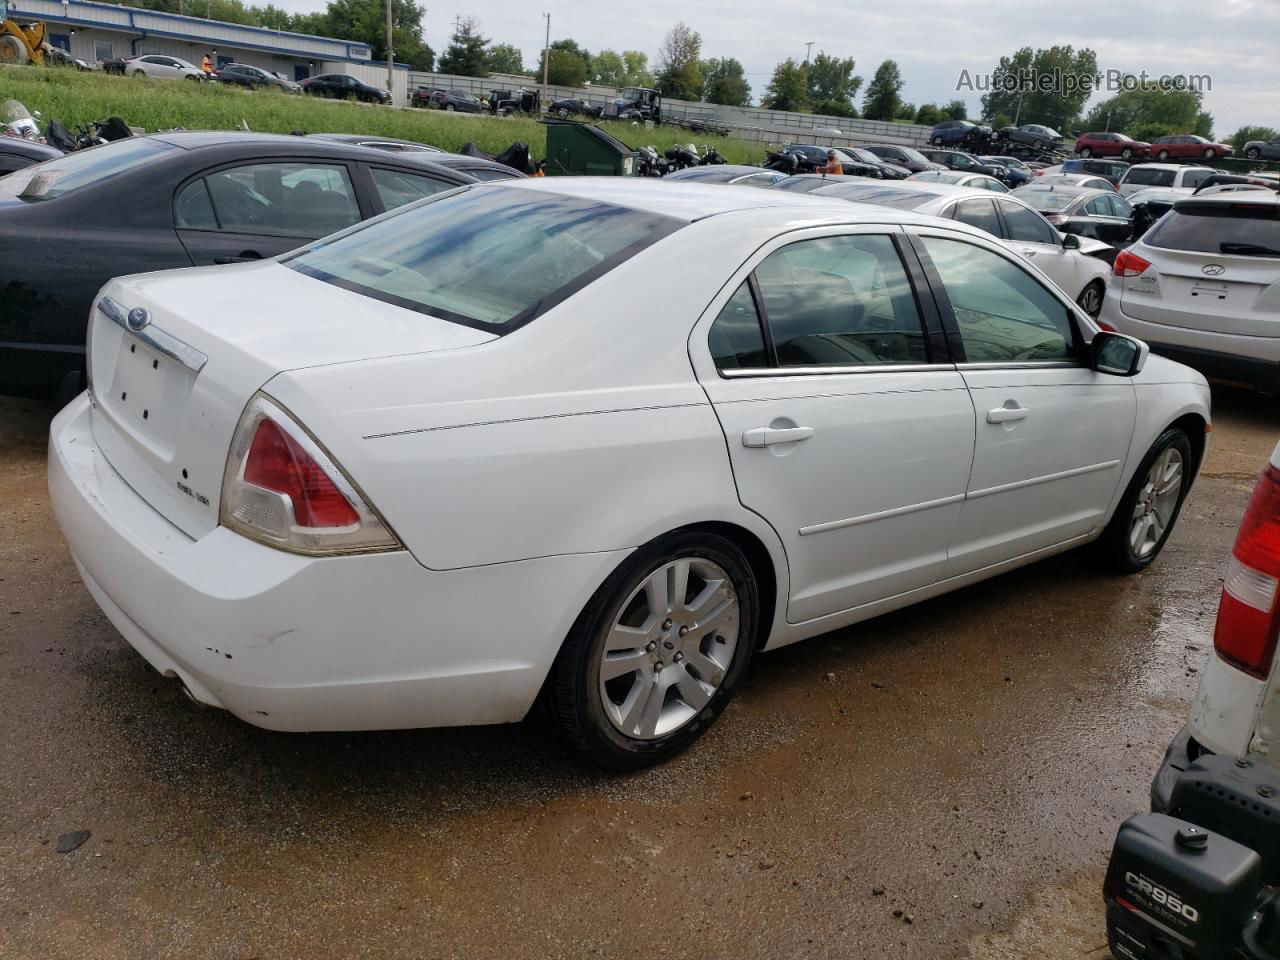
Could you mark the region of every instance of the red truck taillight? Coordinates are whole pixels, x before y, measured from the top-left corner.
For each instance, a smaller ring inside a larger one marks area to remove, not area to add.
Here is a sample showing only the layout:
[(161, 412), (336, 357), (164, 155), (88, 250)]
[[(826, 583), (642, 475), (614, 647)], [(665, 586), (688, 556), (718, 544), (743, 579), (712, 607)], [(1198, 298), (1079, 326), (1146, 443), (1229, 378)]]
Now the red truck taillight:
[(1277, 588), (1280, 583), (1280, 470), (1270, 464), (1259, 477), (1240, 526), (1226, 574), (1214, 636), (1215, 650), (1222, 659), (1254, 677), (1265, 679), (1270, 672), (1280, 625), (1280, 608), (1277, 604)]

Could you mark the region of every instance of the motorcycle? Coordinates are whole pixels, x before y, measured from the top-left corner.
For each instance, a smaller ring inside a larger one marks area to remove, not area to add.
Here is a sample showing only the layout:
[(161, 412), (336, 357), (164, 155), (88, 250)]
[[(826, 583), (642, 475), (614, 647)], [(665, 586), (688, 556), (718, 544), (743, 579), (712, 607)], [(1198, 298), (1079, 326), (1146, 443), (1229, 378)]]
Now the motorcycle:
[(668, 172), (670, 168), (667, 160), (658, 153), (656, 147), (648, 145), (638, 148), (639, 157), (638, 172), (640, 176), (653, 177), (662, 177)]
[(78, 128), (76, 133), (72, 134), (62, 123), (56, 120), (50, 120), (46, 133), (47, 142), (66, 153), (76, 151), (126, 138), (134, 134), (120, 117), (110, 117)]
[(42, 142), (36, 120), (28, 109), (20, 101), (9, 99), (0, 104), (0, 134), (24, 139), (35, 142)]

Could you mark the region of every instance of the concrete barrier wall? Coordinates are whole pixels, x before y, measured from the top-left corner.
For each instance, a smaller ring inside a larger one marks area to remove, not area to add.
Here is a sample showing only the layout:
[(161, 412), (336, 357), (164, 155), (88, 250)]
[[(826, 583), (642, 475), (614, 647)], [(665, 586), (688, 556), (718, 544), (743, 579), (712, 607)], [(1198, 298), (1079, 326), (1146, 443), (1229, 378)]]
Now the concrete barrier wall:
[[(848, 146), (876, 143), (916, 146), (927, 144), (929, 128), (925, 126), (752, 108), (744, 108), (663, 98), (663, 113), (670, 119), (707, 122), (728, 128), (733, 136), (770, 145), (792, 142), (816, 142), (823, 145)], [(496, 74), (481, 78), (411, 71), (408, 76), (409, 92), (418, 88), (462, 90), (486, 99), (491, 89), (541, 89), (541, 83), (534, 77)], [(616, 98), (619, 92), (609, 85), (578, 88), (549, 85), (547, 93), (548, 101), (573, 97), (601, 107)]]

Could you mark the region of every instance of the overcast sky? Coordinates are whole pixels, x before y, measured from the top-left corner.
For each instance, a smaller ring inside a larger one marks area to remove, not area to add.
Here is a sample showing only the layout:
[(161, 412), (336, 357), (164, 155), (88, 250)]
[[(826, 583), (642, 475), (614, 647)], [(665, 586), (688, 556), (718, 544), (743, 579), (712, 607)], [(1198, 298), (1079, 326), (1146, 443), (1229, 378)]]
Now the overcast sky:
[[(980, 3), (951, 0), (912, 0), (908, 3), (751, 0), (631, 0), (627, 2), (543, 1), (543, 5), (518, 5), (506, 0), (455, 0), (454, 6), (429, 7), (424, 21), (425, 38), (438, 53), (447, 46), (455, 15), (478, 17), (485, 37), (519, 46), (531, 70), (543, 45), (543, 10), (551, 12), (551, 40), (571, 37), (592, 52), (607, 48), (644, 50), (654, 63), (663, 34), (680, 19), (703, 35), (703, 57), (736, 57), (743, 64), (757, 102), (778, 62), (789, 56), (804, 59), (806, 41), (814, 41), (813, 51), (854, 57), (865, 85), (882, 59), (896, 59), (904, 80), (903, 98), (912, 103), (942, 103), (961, 95), (975, 116), (980, 109), (980, 95), (955, 91), (961, 70), (987, 74), (1001, 57), (1026, 44), (1036, 48), (1064, 44), (1095, 49), (1100, 69), (1159, 74), (1209, 74), (1213, 83), (1204, 100), (1220, 139), (1249, 123), (1280, 128), (1280, 0), (984, 0)], [(282, 5), (295, 10), (322, 9), (325, 0), (284, 0)]]

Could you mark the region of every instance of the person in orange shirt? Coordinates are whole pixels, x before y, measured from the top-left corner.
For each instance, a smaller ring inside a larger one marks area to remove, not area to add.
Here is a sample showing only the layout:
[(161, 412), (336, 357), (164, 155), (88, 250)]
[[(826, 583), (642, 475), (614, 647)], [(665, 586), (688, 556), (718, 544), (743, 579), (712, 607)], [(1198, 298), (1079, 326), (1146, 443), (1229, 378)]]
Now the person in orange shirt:
[(206, 74), (211, 74), (213, 69), (212, 60), (207, 52), (202, 59), (202, 71)]
[(843, 166), (837, 158), (834, 150), (829, 150), (827, 154), (827, 160), (825, 166), (819, 171), (825, 175), (843, 175)]

